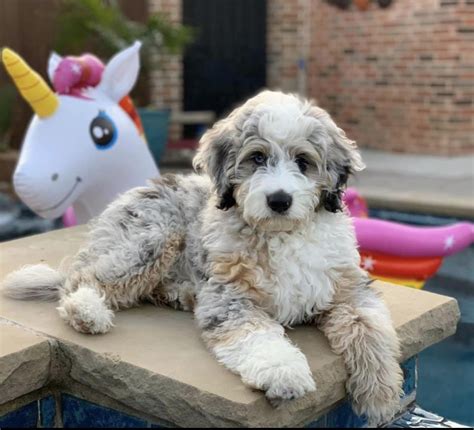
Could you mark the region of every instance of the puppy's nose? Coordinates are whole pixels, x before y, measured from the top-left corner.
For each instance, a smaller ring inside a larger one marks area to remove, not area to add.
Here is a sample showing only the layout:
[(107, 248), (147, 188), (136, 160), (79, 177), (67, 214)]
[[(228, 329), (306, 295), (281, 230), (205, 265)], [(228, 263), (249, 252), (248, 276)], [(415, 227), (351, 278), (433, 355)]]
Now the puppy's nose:
[(270, 208), (274, 211), (278, 213), (283, 213), (289, 209), (292, 203), (292, 196), (288, 194), (281, 190), (267, 196), (267, 203)]

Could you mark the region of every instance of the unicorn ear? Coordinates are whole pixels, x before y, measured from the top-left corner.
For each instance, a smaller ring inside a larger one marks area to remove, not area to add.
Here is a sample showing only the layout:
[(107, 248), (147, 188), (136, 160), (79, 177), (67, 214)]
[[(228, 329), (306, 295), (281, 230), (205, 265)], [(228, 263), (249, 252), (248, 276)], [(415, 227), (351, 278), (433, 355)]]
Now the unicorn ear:
[(106, 66), (100, 83), (98, 89), (106, 94), (115, 101), (118, 102), (131, 91), (137, 79), (140, 66), (139, 52), (142, 42), (136, 41), (133, 45), (120, 52), (113, 57)]
[(53, 83), (54, 74), (59, 64), (63, 58), (60, 55), (53, 51), (50, 55), (48, 60), (48, 64), (47, 71), (50, 82)]

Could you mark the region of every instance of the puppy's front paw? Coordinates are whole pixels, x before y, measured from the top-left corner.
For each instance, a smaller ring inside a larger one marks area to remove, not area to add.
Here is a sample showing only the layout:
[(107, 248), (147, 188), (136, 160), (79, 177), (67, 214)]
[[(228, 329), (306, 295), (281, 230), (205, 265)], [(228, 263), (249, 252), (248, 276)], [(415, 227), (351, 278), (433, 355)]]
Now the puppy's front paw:
[(81, 288), (62, 299), (60, 305), (57, 309), (61, 317), (78, 332), (89, 334), (94, 334), (105, 333), (109, 331), (113, 325), (113, 312), (106, 306), (104, 298), (99, 295), (97, 291), (89, 288)]
[(266, 380), (263, 386), (267, 398), (273, 406), (277, 406), (285, 400), (291, 400), (303, 397), (306, 393), (316, 391), (316, 385), (307, 363), (303, 366), (299, 363), (288, 363), (288, 364), (267, 370)]

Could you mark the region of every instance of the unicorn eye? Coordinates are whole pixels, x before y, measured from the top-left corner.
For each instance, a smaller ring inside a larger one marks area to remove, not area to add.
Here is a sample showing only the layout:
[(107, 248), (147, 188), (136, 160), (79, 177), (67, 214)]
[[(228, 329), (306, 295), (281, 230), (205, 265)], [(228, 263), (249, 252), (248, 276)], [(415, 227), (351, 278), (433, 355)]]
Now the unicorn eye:
[(117, 131), (114, 123), (104, 111), (100, 111), (98, 116), (94, 118), (90, 125), (89, 130), (91, 137), (95, 144), (97, 148), (101, 150), (110, 148), (115, 142), (117, 138)]

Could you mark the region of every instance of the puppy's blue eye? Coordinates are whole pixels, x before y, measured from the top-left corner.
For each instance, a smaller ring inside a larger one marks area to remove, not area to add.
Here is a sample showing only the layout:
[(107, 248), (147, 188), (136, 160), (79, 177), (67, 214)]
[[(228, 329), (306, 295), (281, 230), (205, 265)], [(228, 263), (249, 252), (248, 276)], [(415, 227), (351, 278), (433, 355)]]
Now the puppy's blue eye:
[(260, 166), (264, 165), (267, 159), (265, 155), (264, 154), (260, 152), (255, 152), (257, 153), (252, 154), (251, 158), (254, 162), (256, 165)]
[(98, 149), (102, 150), (110, 148), (116, 142), (117, 138), (117, 130), (115, 125), (110, 117), (104, 111), (100, 111), (98, 116), (93, 119), (89, 127), (90, 135), (95, 144)]

